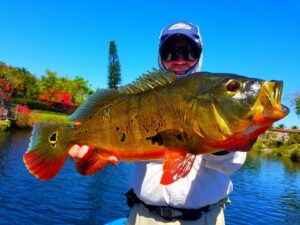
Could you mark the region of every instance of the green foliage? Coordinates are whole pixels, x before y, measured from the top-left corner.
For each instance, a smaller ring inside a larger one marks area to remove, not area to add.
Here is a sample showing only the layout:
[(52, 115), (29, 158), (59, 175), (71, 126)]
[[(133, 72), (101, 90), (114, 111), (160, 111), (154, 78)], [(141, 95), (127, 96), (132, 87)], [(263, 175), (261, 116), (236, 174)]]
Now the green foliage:
[(281, 128), (282, 129), (286, 127), (285, 124), (280, 124), (276, 127), (279, 128)]
[(299, 144), (300, 144), (300, 134), (296, 133), (291, 133), (287, 142), (286, 141), (286, 145)]
[(11, 103), (15, 105), (17, 104), (26, 105), (31, 109), (48, 110), (49, 108), (47, 104), (43, 102), (35, 100), (27, 99), (17, 98), (15, 98), (11, 100)]
[(260, 151), (266, 148), (266, 144), (262, 141), (259, 139), (258, 140), (254, 145), (253, 144), (252, 150), (259, 151)]
[(292, 129), (299, 129), (298, 126), (295, 125), (290, 128)]
[(60, 113), (64, 112), (69, 114), (74, 112), (75, 111), (77, 107), (75, 106), (69, 105), (65, 105), (61, 103), (57, 103), (51, 104), (49, 105), (44, 102), (40, 101), (27, 99), (23, 99), (15, 98), (16, 99), (12, 99), (11, 103), (14, 105), (19, 104), (23, 105), (27, 105), (30, 109), (40, 110), (56, 112), (60, 112)]
[(73, 88), (74, 89), (70, 90), (70, 94), (73, 96), (73, 100), (75, 104), (81, 105), (93, 92), (93, 90), (88, 87), (88, 82), (81, 77), (77, 76), (76, 76), (72, 83)]
[(278, 134), (275, 132), (267, 132), (266, 137), (268, 138), (272, 138), (273, 139), (277, 138)]
[(295, 147), (291, 154), (290, 159), (295, 162), (300, 162), (300, 145), (296, 146)]
[(295, 111), (298, 116), (300, 116), (300, 95), (298, 94), (299, 95), (295, 97), (293, 101), (293, 104), (295, 108)]
[[(15, 101), (14, 99), (24, 99), (31, 102), (27, 103), (30, 107), (40, 109), (46, 109), (45, 104), (43, 107), (41, 104), (38, 100), (39, 100), (39, 94), (48, 94), (52, 90), (57, 90), (72, 96), (71, 99), (74, 103), (79, 105), (83, 103), (89, 95), (93, 93), (92, 89), (89, 88), (88, 82), (81, 77), (77, 76), (72, 80), (67, 77), (58, 77), (56, 72), (46, 70), (46, 75), (42, 75), (40, 80), (36, 78), (36, 76), (32, 74), (24, 68), (15, 67), (11, 66), (7, 66), (4, 62), (0, 62), (0, 77), (8, 82), (10, 89), (10, 97)], [(26, 100), (21, 100), (23, 104)], [(18, 104), (19, 100), (16, 100)]]
[(300, 142), (294, 143), (296, 141), (291, 141), (296, 139), (299, 140), (299, 134), (294, 134), (292, 135), (291, 136), (290, 143), (287, 142), (279, 146), (277, 142), (278, 141), (267, 138), (259, 138), (252, 148), (251, 152), (264, 153), (268, 150), (271, 150), (271, 153), (275, 156), (283, 157), (285, 158), (289, 158), (293, 161), (297, 161), (300, 162)]
[(49, 70), (46, 70), (46, 75), (43, 75), (39, 84), (39, 93), (44, 94), (46, 94), (50, 92), (50, 90), (59, 90), (69, 94), (72, 96), (72, 100), (74, 103), (79, 105), (83, 103), (89, 95), (93, 93), (93, 92), (88, 86), (88, 82), (81, 77), (77, 76), (76, 76), (74, 80), (72, 80), (66, 77), (58, 77), (56, 72), (53, 72)]
[(31, 112), (28, 106), (17, 105), (16, 107), (18, 114), (17, 113), (17, 118), (15, 122), (15, 126), (21, 128), (28, 128), (32, 126), (34, 122), (33, 118), (31, 116)]
[(32, 96), (36, 96), (38, 92), (37, 86), (37, 82), (38, 82), (37, 78), (24, 68), (15, 67), (7, 66), (3, 63), (1, 64), (0, 65), (0, 78), (5, 78), (9, 83), (11, 90), (11, 96), (12, 98), (19, 97), (31, 98)]
[(253, 145), (252, 149), (256, 151), (260, 151), (265, 149), (268, 148), (275, 148), (276, 146), (276, 140), (268, 138), (258, 138), (258, 139), (254, 145)]
[(109, 52), (109, 57), (108, 74), (109, 72), (108, 81), (108, 87), (111, 88), (117, 88), (118, 86), (121, 82), (121, 74), (120, 70), (121, 70), (120, 64), (117, 52), (117, 47), (114, 41), (110, 41)]
[(35, 123), (46, 122), (53, 122), (61, 124), (67, 124), (71, 125), (73, 123), (67, 120), (69, 119), (67, 119), (69, 115), (68, 114), (52, 112), (48, 112), (37, 110), (32, 110), (31, 114), (33, 119), (34, 119)]
[[(10, 120), (0, 120), (0, 132), (3, 131), (4, 131), (10, 128), (11, 124)], [(1, 136), (1, 132), (0, 134)]]

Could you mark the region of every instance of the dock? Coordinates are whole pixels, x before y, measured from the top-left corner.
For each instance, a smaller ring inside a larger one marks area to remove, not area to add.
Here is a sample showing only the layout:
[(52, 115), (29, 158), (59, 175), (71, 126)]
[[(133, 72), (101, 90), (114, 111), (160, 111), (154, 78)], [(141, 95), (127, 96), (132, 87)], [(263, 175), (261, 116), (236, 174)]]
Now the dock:
[(9, 112), (9, 108), (2, 104), (1, 106), (0, 104), (0, 132), (3, 131), (8, 130), (11, 126), (11, 121), (13, 121), (17, 119), (17, 110), (13, 113), (14, 115), (13, 117), (9, 115), (12, 114)]

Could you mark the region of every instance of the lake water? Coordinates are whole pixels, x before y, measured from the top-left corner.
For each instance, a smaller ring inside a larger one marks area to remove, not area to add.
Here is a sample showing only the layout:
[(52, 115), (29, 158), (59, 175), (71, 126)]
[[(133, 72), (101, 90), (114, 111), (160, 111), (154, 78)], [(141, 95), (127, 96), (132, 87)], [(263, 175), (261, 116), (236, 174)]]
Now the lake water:
[[(117, 167), (108, 166), (93, 176), (89, 177), (81, 176), (76, 172), (72, 161), (68, 160), (60, 173), (53, 179), (47, 182), (42, 182), (30, 175), (24, 165), (22, 157), (28, 145), (30, 135), (29, 131), (12, 132), (0, 133), (0, 224), (102, 224), (118, 218), (126, 216), (129, 211), (124, 194), (130, 187), (130, 176), (132, 168), (131, 164), (122, 163)], [(232, 203), (225, 211), (227, 225), (252, 225), (260, 224), (275, 225), (288, 224), (293, 225), (300, 224), (300, 164), (280, 160), (249, 155), (243, 168), (233, 175), (234, 191), (230, 196)]]

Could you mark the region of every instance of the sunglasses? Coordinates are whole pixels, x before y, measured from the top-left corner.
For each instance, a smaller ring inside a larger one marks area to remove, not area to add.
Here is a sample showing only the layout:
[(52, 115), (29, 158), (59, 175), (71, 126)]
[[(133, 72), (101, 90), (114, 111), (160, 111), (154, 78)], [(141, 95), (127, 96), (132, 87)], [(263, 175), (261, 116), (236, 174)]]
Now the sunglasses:
[(185, 45), (187, 46), (177, 46), (169, 47), (167, 46), (162, 48), (160, 54), (163, 60), (167, 62), (175, 60), (177, 60), (180, 54), (182, 56), (184, 60), (193, 61), (199, 58), (199, 57), (201, 53), (201, 48), (195, 46), (189, 45)]

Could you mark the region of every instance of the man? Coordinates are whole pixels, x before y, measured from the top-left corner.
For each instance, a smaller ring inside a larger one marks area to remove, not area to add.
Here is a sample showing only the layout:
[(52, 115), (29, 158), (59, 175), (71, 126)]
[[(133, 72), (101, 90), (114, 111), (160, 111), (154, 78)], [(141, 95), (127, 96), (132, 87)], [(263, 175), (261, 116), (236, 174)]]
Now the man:
[[(160, 185), (160, 178), (162, 174), (162, 161), (144, 162), (139, 162), (135, 164), (132, 183), (133, 187), (133, 191), (129, 196), (135, 202), (129, 216), (127, 224), (225, 224), (223, 209), (227, 199), (227, 195), (232, 192), (233, 186), (228, 176), (241, 167), (246, 158), (246, 152), (230, 152), (225, 151), (214, 154), (201, 155), (197, 156), (191, 171), (188, 175), (167, 186)], [(178, 77), (182, 77), (194, 72), (199, 72), (202, 64), (202, 53), (203, 45), (198, 26), (184, 21), (179, 21), (163, 29), (160, 36), (159, 51), (159, 65), (161, 69), (166, 70), (173, 71)], [(249, 150), (250, 146), (243, 149)]]
[[(163, 171), (162, 166), (162, 161), (140, 162), (135, 163), (134, 167), (132, 183), (133, 189), (127, 193), (128, 203), (132, 208), (126, 224), (130, 225), (135, 224), (145, 225), (150, 224), (225, 224), (223, 209), (227, 199), (227, 195), (231, 193), (233, 188), (229, 175), (239, 169), (246, 159), (246, 152), (230, 152), (224, 151), (214, 154), (200, 155), (196, 157), (193, 167), (188, 175), (169, 185), (161, 185), (160, 180)], [(194, 72), (200, 71), (202, 60), (202, 53), (203, 45), (198, 26), (184, 21), (179, 21), (163, 29), (160, 35), (159, 52), (158, 62), (161, 69), (174, 72), (178, 77), (182, 77)], [(85, 146), (81, 147), (77, 146), (73, 146), (69, 153), (73, 157), (81, 158), (89, 149)], [(118, 160), (113, 155), (110, 159), (112, 164), (116, 164)], [(251, 146), (247, 146), (242, 151), (248, 151)]]

